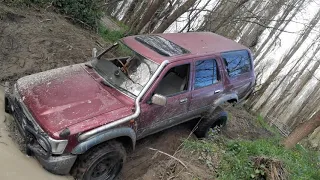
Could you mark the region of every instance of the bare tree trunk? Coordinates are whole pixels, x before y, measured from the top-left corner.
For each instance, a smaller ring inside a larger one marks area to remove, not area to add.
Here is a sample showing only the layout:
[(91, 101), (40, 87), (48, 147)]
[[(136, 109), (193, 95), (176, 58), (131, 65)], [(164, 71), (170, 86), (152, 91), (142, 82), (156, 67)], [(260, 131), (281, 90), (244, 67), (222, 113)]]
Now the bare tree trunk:
[(176, 20), (191, 7), (192, 7), (197, 0), (187, 0), (184, 4), (179, 7), (166, 19), (164, 19), (160, 25), (153, 33), (161, 33), (163, 32)]
[[(242, 21), (241, 21), (237, 23), (235, 27), (233, 27), (229, 34), (229, 38), (234, 40), (241, 35), (242, 32), (244, 31), (248, 24), (248, 22)], [(251, 13), (255, 13), (255, 12), (257, 9), (263, 2), (264, 1), (255, 1), (249, 8), (248, 12)]]
[(295, 127), (298, 120), (301, 119), (308, 119), (312, 114), (312, 113), (316, 112), (320, 104), (320, 84), (319, 82), (309, 95), (304, 101), (296, 112), (299, 112), (293, 117), (292, 124), (289, 124), (289, 127)]
[(303, 33), (298, 39), (296, 42), (296, 43), (284, 57), (281, 62), (274, 71), (267, 79), (265, 82), (258, 91), (256, 95), (249, 98), (250, 105), (248, 106), (251, 107), (251, 109), (258, 99), (257, 97), (261, 97), (266, 90), (271, 84), (274, 80), (280, 73), (282, 69), (286, 66), (289, 61), (300, 47), (305, 41), (309, 35), (312, 30), (320, 20), (320, 9), (311, 21), (309, 26), (306, 27)]
[(299, 142), (313, 132), (316, 128), (320, 126), (320, 111), (318, 111), (311, 119), (298, 126), (282, 143), (284, 144), (285, 148), (289, 149), (292, 148)]
[(152, 0), (154, 1), (150, 1), (150, 3), (148, 7), (147, 8), (147, 9), (142, 18), (138, 24), (137, 26), (132, 26), (130, 32), (132, 32), (134, 34), (138, 34), (141, 30), (151, 19), (157, 10), (159, 6), (162, 2), (162, 0)]
[(168, 2), (171, 0), (164, 0), (160, 5), (152, 17), (146, 28), (141, 32), (144, 33), (151, 33), (159, 22), (160, 22), (162, 18), (163, 18), (172, 12), (173, 8), (172, 4), (170, 2), (168, 6)]
[[(288, 85), (287, 85), (283, 91), (283, 93), (276, 102), (269, 110), (266, 116), (269, 117), (271, 114), (272, 113), (276, 114), (277, 113), (279, 109), (283, 108), (282, 105), (291, 103), (293, 99), (289, 102), (288, 101), (284, 101), (286, 97), (288, 97), (287, 93), (291, 90), (294, 85), (306, 70), (306, 69), (314, 59), (314, 58), (320, 49), (320, 45), (318, 45), (316, 49), (308, 60), (298, 73), (293, 80), (292, 79)], [(312, 47), (317, 41), (318, 40), (316, 40), (309, 46), (308, 46), (304, 52), (298, 60), (298, 61), (302, 61), (302, 57), (303, 59)], [(293, 98), (296, 97), (298, 93), (299, 94), (301, 90), (294, 90), (294, 93), (289, 96)], [(318, 68), (319, 67), (319, 63), (315, 63), (313, 69), (309, 72), (311, 73), (313, 72), (314, 73), (317, 67)], [(305, 81), (308, 81), (311, 77), (309, 75), (309, 79), (305, 79)], [(277, 86), (278, 89), (281, 86)], [(304, 83), (303, 86), (305, 85)], [(320, 37), (319, 38), (316, 38), (319, 39)]]
[(122, 0), (110, 0), (106, 2), (108, 3), (107, 4), (106, 13), (111, 16), (113, 12), (117, 9), (118, 3)]
[(126, 2), (126, 0), (123, 0), (121, 5), (117, 11), (114, 15), (115, 16), (113, 16), (116, 20), (118, 16), (122, 11), (125, 6)]
[(273, 40), (268, 47), (264, 52), (259, 58), (255, 59), (255, 66), (257, 67), (259, 64), (265, 57), (269, 52), (276, 42), (282, 33), (286, 28), (288, 25), (292, 20), (298, 13), (301, 9), (303, 6), (303, 2), (305, 1), (303, 1), (298, 5), (297, 6), (297, 7), (289, 18), (284, 25), (278, 32), (276, 35), (273, 39)]
[[(207, 0), (203, 7), (202, 8), (198, 10), (197, 11), (193, 16), (193, 13), (192, 15), (193, 11), (189, 13), (188, 17), (188, 21), (184, 27), (179, 31), (182, 32), (187, 28), (188, 28), (187, 31), (188, 32), (190, 31), (191, 23), (195, 22), (194, 21), (198, 16), (206, 7), (210, 2), (210, 0)], [(199, 1), (199, 2), (195, 7), (196, 10), (198, 6), (201, 1)]]
[(139, 22), (141, 18), (141, 17), (144, 13), (147, 7), (148, 3), (148, 1), (147, 0), (143, 0), (139, 6), (140, 7), (137, 7), (136, 11), (132, 17), (131, 15), (131, 17), (127, 24), (129, 27), (133, 27), (137, 25)]
[[(292, 103), (293, 99), (293, 98), (297, 96), (302, 90), (303, 88), (312, 77), (317, 69), (320, 67), (320, 62), (318, 61), (317, 60), (313, 67), (310, 71), (306, 76), (302, 78), (301, 83), (297, 86), (299, 87), (296, 87), (294, 92), (293, 93), (291, 97), (292, 97), (290, 100), (285, 103), (289, 104)], [(294, 124), (293, 119), (294, 121), (294, 117), (300, 112), (296, 111), (290, 115), (289, 119), (288, 124)]]
[[(301, 61), (301, 59), (298, 59), (295, 63), (293, 67), (291, 68), (287, 74), (288, 75), (283, 76), (280, 81), (279, 80), (278, 86), (275, 87), (270, 94), (266, 99), (257, 109), (257, 111), (258, 111), (262, 110), (265, 106), (272, 98), (275, 92), (280, 88), (282, 88), (282, 85), (285, 80), (296, 70), (298, 65), (300, 65)], [(280, 98), (285, 96), (282, 96), (278, 99), (282, 99)], [(267, 115), (266, 117), (268, 117)]]
[(123, 18), (122, 17), (122, 22), (127, 24), (130, 19), (131, 16), (133, 16), (135, 8), (139, 6), (141, 2), (141, 0), (133, 0), (130, 5)]
[[(262, 50), (265, 46), (270, 40), (274, 35), (276, 32), (284, 22), (285, 21), (287, 17), (290, 13), (295, 7), (298, 1), (293, 1), (293, 3), (288, 5), (287, 6), (282, 15), (278, 20), (275, 25), (273, 29), (271, 31), (268, 36), (264, 41), (259, 47), (257, 51), (255, 53), (256, 58), (261, 52)], [(302, 4), (304, 1), (306, 0), (302, 0)]]
[(249, 1), (251, 0), (240, 0), (240, 2), (230, 10), (228, 14), (222, 18), (220, 22), (213, 30), (213, 32), (217, 32), (227, 21), (228, 23), (228, 20), (232, 18), (234, 14), (237, 10), (238, 9), (243, 5)]

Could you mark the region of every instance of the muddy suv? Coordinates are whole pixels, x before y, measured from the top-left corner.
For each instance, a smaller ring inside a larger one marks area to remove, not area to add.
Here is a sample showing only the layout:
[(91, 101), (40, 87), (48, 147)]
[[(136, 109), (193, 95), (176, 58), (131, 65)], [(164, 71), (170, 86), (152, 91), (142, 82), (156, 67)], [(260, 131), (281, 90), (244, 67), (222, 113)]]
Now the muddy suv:
[(152, 134), (182, 123), (203, 117), (195, 132), (198, 137), (205, 137), (210, 128), (219, 125), (224, 124), (227, 118), (226, 114), (219, 105), (226, 102), (237, 102), (247, 97), (252, 91), (255, 81), (255, 77), (252, 65), (252, 58), (249, 49), (233, 41), (212, 33), (186, 33), (178, 34), (143, 35), (126, 37), (111, 46), (88, 62), (65, 67), (27, 76), (20, 79), (13, 86), (13, 92), (6, 92), (6, 112), (11, 113), (16, 121), (21, 133), (25, 137), (28, 153), (34, 155), (46, 170), (56, 174), (66, 174), (70, 173), (77, 179), (114, 179), (120, 172), (126, 157), (126, 152), (134, 149), (137, 140)]

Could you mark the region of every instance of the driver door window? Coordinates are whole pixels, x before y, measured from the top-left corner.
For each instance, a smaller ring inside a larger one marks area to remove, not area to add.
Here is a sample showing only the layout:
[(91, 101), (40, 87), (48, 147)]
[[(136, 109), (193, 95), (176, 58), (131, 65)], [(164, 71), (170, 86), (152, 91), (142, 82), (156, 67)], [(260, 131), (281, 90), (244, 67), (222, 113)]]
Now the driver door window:
[(187, 114), (189, 106), (190, 101), (189, 101), (191, 93), (190, 93), (189, 89), (190, 64), (181, 65), (175, 66), (169, 69), (162, 78), (156, 85), (157, 86), (153, 92), (153, 94), (159, 94), (167, 97), (167, 102), (165, 106), (161, 106), (156, 104), (143, 103), (141, 107), (140, 124), (138, 132), (138, 136), (143, 136), (163, 128), (164, 127), (176, 124), (186, 119), (183, 116)]
[(171, 68), (166, 74), (160, 82), (157, 87), (154, 93), (169, 97), (180, 94), (188, 90), (189, 74), (189, 69), (190, 65), (188, 64), (184, 64), (186, 65), (182, 65)]

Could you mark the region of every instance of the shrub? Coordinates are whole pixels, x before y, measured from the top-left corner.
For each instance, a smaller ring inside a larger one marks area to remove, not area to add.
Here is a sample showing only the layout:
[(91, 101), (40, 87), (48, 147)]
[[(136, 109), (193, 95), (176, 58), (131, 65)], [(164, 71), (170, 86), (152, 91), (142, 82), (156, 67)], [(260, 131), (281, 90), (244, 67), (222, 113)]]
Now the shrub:
[(98, 22), (102, 16), (103, 15), (102, 6), (103, 1), (101, 0), (46, 0), (4, 0), (5, 3), (16, 6), (30, 6), (33, 4), (37, 5), (41, 7), (53, 5), (60, 13), (67, 15), (67, 18), (70, 19), (75, 22), (86, 26), (92, 28), (97, 28), (98, 26)]
[(84, 23), (87, 25), (91, 27), (97, 27), (98, 23), (98, 20), (101, 18), (102, 14), (101, 5), (102, 1), (92, 0), (53, 0), (53, 5), (58, 8), (61, 13), (68, 15), (70, 15), (72, 20), (77, 21), (81, 21), (79, 22)]
[(116, 41), (122, 38), (123, 37), (124, 37), (125, 32), (123, 31), (110, 30), (105, 27), (104, 25), (100, 24), (99, 23), (98, 30), (99, 34), (107, 41), (115, 42)]

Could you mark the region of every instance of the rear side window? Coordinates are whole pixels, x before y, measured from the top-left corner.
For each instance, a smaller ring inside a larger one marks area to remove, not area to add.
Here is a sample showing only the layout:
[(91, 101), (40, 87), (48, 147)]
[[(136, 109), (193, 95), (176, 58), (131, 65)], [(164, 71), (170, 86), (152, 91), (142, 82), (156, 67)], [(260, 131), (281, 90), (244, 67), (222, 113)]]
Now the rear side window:
[(244, 50), (240, 50), (242, 51), (235, 51), (222, 53), (222, 57), (226, 65), (227, 69), (227, 71), (230, 77), (235, 77), (244, 73), (249, 72), (250, 72), (251, 68), (251, 60), (248, 51)]
[(217, 63), (215, 59), (208, 59), (210, 60), (205, 60), (197, 61), (195, 65), (196, 66), (195, 71), (195, 89), (208, 86), (216, 83), (217, 81), (218, 83), (218, 74)]

